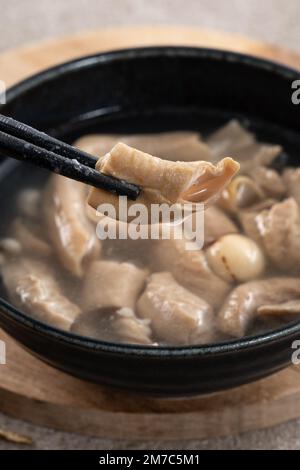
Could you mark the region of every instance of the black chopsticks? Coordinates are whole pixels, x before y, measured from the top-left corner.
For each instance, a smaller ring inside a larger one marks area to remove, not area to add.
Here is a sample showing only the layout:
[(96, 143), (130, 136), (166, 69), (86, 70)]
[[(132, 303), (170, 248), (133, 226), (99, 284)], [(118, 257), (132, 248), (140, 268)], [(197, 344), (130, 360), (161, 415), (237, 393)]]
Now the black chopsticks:
[(11, 157), (18, 160), (25, 161), (76, 180), (120, 195), (124, 195), (134, 200), (138, 197), (140, 190), (138, 186), (101, 173), (94, 169), (97, 159), (89, 154), (67, 144), (44, 133), (11, 118), (0, 114), (0, 153), (4, 156)]

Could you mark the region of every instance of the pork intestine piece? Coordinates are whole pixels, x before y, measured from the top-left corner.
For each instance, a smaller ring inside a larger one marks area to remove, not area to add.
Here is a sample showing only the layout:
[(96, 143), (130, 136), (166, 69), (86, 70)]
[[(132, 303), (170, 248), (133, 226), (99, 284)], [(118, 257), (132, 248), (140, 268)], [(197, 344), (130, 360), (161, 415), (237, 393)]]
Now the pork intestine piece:
[(76, 141), (74, 145), (88, 153), (102, 158), (115, 145), (119, 142), (123, 143), (163, 159), (174, 161), (180, 160), (183, 161), (191, 161), (204, 160), (209, 161), (213, 158), (210, 149), (206, 143), (202, 141), (198, 133), (186, 131), (177, 131), (173, 132), (166, 132), (150, 134), (128, 135), (107, 135), (93, 134), (82, 137)]
[(270, 207), (259, 212), (247, 212), (240, 217), (245, 231), (261, 246), (272, 264), (281, 271), (300, 271), (300, 219), (299, 208), (296, 202), (293, 198), (288, 198), (281, 202), (277, 202)]
[(120, 308), (125, 307), (134, 308), (137, 299), (145, 283), (148, 272), (135, 266), (134, 264), (125, 262), (121, 263), (116, 261), (99, 261), (92, 262), (87, 271), (83, 285), (81, 305), (84, 312), (91, 311), (106, 307)]
[(72, 326), (71, 331), (76, 334), (104, 341), (116, 341), (134, 344), (149, 345), (154, 345), (152, 338), (151, 322), (137, 317), (132, 308), (124, 307), (116, 311), (114, 308), (105, 308), (83, 314), (79, 316)]
[(221, 193), (220, 197), (218, 201), (218, 206), (220, 207), (231, 215), (236, 216), (239, 210), (247, 208), (262, 201), (266, 195), (264, 193), (254, 180), (248, 176), (243, 175), (239, 175), (234, 178), (231, 181), (225, 189)]
[(204, 237), (206, 245), (218, 240), (221, 236), (232, 233), (237, 233), (238, 229), (235, 223), (231, 220), (229, 216), (216, 206), (210, 206), (205, 210), (204, 215)]
[(232, 153), (240, 164), (241, 168), (241, 172), (244, 174), (248, 174), (254, 169), (261, 166), (267, 167), (279, 156), (282, 151), (282, 147), (278, 145), (267, 144), (263, 143), (255, 143), (248, 146), (243, 147)]
[(300, 221), (298, 205), (294, 199), (289, 198), (272, 206), (270, 210), (261, 212), (256, 219), (265, 251), (274, 266), (282, 270), (300, 271)]
[(16, 240), (18, 240), (22, 248), (23, 252), (31, 253), (44, 257), (49, 257), (53, 252), (52, 248), (48, 242), (44, 240), (40, 233), (38, 231), (36, 224), (30, 224), (26, 223), (23, 219), (18, 218), (13, 221), (12, 228), (12, 234)]
[(193, 344), (209, 342), (213, 336), (213, 325), (214, 317), (213, 312), (209, 304), (199, 297), (193, 294), (177, 283), (171, 274), (166, 272), (152, 274), (149, 279), (146, 288), (137, 303), (137, 309), (139, 316), (145, 319), (151, 320), (151, 326), (157, 338), (164, 342), (172, 344)]
[(224, 299), (230, 288), (230, 284), (219, 277), (212, 271), (208, 264), (204, 251), (199, 249), (195, 244), (195, 250), (188, 250), (186, 245), (187, 241), (183, 239), (172, 239), (168, 240), (159, 240), (153, 244), (153, 266), (156, 271), (164, 271), (169, 270), (177, 281), (192, 292), (206, 301), (213, 307), (219, 307)]
[(259, 244), (261, 244), (261, 239), (259, 227), (257, 226), (256, 219), (257, 215), (261, 212), (270, 209), (273, 205), (277, 203), (277, 200), (273, 199), (266, 199), (259, 202), (243, 210), (241, 210), (237, 213), (237, 217), (241, 225), (244, 232), (247, 236), (251, 238)]
[(283, 176), (283, 180), (286, 185), (289, 196), (293, 197), (296, 201), (300, 208), (300, 168), (288, 168), (284, 171)]
[(81, 312), (80, 308), (69, 300), (63, 293), (54, 277), (54, 273), (49, 266), (37, 260), (25, 257), (26, 258), (16, 258), (12, 260), (8, 260), (1, 268), (2, 279), (10, 300), (15, 306), (23, 310), (31, 315), (35, 318), (56, 327), (68, 330), (75, 319), (79, 316)]
[(238, 216), (239, 211), (243, 209), (251, 209), (251, 207), (270, 199), (274, 199), (274, 203), (286, 194), (286, 186), (281, 176), (274, 170), (263, 166), (259, 166), (250, 171), (248, 175), (239, 175), (233, 178), (226, 188), (222, 191), (217, 205), (220, 207), (231, 215)]
[(282, 146), (256, 142), (255, 136), (241, 125), (237, 120), (231, 120), (231, 121), (210, 135), (206, 141), (210, 148), (214, 157), (214, 161), (219, 159), (224, 155), (233, 155), (236, 160), (241, 164), (241, 173), (246, 174), (252, 169), (258, 166), (268, 166), (282, 151)]
[(218, 129), (209, 136), (206, 141), (210, 148), (215, 158), (220, 158), (220, 156), (226, 154), (237, 153), (239, 149), (250, 145), (256, 142), (254, 135), (248, 131), (236, 120), (231, 120), (226, 124)]
[(151, 327), (151, 320), (147, 319), (138, 318), (133, 310), (127, 307), (123, 307), (117, 311), (112, 322), (112, 327), (115, 332), (122, 342), (140, 344), (146, 344), (150, 345), (154, 343), (151, 339), (152, 332)]
[[(143, 204), (148, 209), (154, 204), (160, 204), (165, 203), (169, 205), (186, 202), (199, 202), (206, 203), (213, 199), (224, 188), (239, 169), (239, 165), (230, 158), (224, 158), (215, 166), (208, 162), (203, 161), (193, 162), (174, 162), (163, 160), (130, 147), (122, 143), (118, 143), (108, 154), (98, 160), (95, 168), (103, 173), (138, 185), (143, 189), (137, 201), (128, 201), (128, 207), (136, 203)], [(117, 219), (124, 220), (118, 212), (119, 197), (101, 189), (92, 188), (89, 195), (88, 202), (92, 207), (97, 208), (100, 204), (109, 203), (115, 207)]]
[(225, 301), (218, 315), (217, 324), (221, 332), (236, 337), (241, 337), (245, 335), (255, 317), (260, 306), (264, 305), (281, 303), (293, 299), (299, 298), (300, 292), (300, 278), (277, 277), (268, 279), (253, 281), (240, 285), (231, 292)]
[(84, 263), (99, 256), (101, 248), (100, 240), (96, 237), (95, 227), (90, 222), (86, 214), (86, 207), (85, 203), (86, 195), (86, 188), (83, 184), (59, 175), (51, 176), (44, 194), (43, 207), (48, 236), (62, 265), (72, 274), (78, 277), (82, 277), (84, 270)]
[(280, 199), (285, 195), (287, 190), (286, 185), (283, 178), (278, 172), (271, 168), (264, 166), (257, 166), (249, 171), (249, 174), (264, 193), (265, 197), (272, 198)]

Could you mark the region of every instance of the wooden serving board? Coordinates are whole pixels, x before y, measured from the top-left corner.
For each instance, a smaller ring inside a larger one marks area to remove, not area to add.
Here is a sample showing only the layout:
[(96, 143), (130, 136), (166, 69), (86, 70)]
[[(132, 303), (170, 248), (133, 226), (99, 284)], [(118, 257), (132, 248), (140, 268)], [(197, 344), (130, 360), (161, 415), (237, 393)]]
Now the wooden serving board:
[[(0, 330), (0, 339), (6, 341), (7, 355), (7, 365), (0, 365), (0, 409), (13, 416), (38, 424), (64, 430), (113, 439), (198, 439), (238, 433), (274, 425), (300, 416), (300, 368), (289, 368), (266, 379), (225, 392), (199, 397), (184, 399), (163, 399), (144, 397), (108, 389), (76, 379), (44, 364), (24, 350)], [(99, 51), (135, 46), (158, 45), (179, 45), (200, 46), (234, 50), (267, 58), (295, 67), (300, 67), (300, 55), (235, 35), (175, 27), (140, 27), (111, 29), (82, 34), (3, 53), (0, 57), (0, 79), (5, 81), (8, 86), (28, 76), (54, 64)]]

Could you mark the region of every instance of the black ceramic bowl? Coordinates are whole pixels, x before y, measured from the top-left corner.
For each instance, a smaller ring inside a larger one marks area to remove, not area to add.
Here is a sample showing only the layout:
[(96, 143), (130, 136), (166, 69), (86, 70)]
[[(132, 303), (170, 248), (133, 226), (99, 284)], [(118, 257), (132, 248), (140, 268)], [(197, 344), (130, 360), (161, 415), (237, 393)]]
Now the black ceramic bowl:
[[(229, 52), (193, 48), (163, 47), (117, 51), (80, 59), (52, 68), (17, 85), (8, 91), (6, 105), (1, 108), (3, 113), (64, 138), (69, 141), (86, 132), (148, 132), (173, 129), (198, 129), (205, 133), (233, 117), (245, 120), (260, 137), (268, 141), (282, 143), (291, 157), (296, 158), (300, 151), (300, 108), (291, 103), (291, 82), (299, 76), (298, 72), (266, 61)], [(4, 293), (0, 301), (0, 323), (4, 330), (40, 358), (58, 368), (85, 379), (138, 392), (165, 395), (183, 395), (216, 391), (258, 379), (287, 366), (291, 358), (291, 343), (300, 336), (300, 321), (262, 335), (223, 343), (204, 346), (154, 348), (107, 343), (76, 336), (45, 325), (20, 312), (6, 301)], [(17, 189), (35, 179), (40, 181), (41, 173), (32, 167), (6, 160), (0, 167), (1, 187), (1, 224), (3, 232), (10, 214), (10, 199)]]

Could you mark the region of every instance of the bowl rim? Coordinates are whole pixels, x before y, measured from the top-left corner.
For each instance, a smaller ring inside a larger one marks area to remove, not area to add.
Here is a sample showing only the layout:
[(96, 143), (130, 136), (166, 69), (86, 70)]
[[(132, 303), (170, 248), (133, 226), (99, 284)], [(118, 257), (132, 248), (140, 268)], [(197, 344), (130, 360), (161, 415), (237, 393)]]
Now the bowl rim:
[[(214, 343), (210, 343), (202, 345), (172, 346), (161, 346), (157, 347), (123, 343), (108, 342), (82, 336), (56, 328), (31, 317), (0, 297), (0, 315), (5, 315), (15, 322), (20, 324), (27, 329), (32, 330), (43, 336), (47, 336), (69, 345), (75, 345), (81, 349), (126, 355), (137, 356), (168, 357), (166, 358), (192, 356), (214, 356), (228, 354), (232, 352), (243, 351), (272, 344), (290, 337), (300, 332), (300, 321), (293, 322), (287, 326), (282, 327), (256, 335)], [(291, 80), (299, 78), (300, 71), (273, 61), (246, 54), (231, 51), (197, 47), (181, 46), (152, 46), (148, 47), (139, 47), (113, 50), (80, 57), (55, 65), (18, 82), (9, 88), (6, 93), (6, 104), (16, 99), (25, 92), (49, 81), (56, 77), (79, 69), (90, 68), (99, 63), (106, 63), (121, 59), (156, 57), (196, 57), (204, 59), (216, 60), (242, 64), (271, 72)]]

